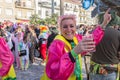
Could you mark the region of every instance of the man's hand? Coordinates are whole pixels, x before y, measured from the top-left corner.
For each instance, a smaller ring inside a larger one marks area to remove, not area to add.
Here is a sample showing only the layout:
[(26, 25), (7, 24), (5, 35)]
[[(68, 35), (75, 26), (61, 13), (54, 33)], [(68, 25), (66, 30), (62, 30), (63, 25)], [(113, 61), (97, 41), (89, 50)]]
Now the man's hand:
[(106, 28), (106, 26), (111, 20), (111, 14), (108, 12), (112, 9), (109, 8), (105, 13), (103, 17), (104, 17), (104, 19), (101, 25), (103, 28)]

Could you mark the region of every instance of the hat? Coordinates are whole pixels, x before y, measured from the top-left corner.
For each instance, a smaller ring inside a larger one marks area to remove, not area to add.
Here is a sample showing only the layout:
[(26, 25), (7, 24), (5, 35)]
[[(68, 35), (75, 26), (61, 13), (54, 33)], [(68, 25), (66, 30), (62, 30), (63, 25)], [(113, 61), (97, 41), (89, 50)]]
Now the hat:
[(41, 32), (47, 32), (48, 29), (47, 26), (41, 25), (40, 28)]

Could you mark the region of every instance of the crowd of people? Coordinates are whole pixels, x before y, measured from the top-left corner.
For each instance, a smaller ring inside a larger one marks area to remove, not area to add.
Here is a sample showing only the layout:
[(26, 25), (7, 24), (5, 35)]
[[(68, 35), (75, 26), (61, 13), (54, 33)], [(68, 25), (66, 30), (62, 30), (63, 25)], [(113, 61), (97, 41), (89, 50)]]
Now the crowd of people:
[(119, 61), (120, 63), (120, 54), (118, 54), (120, 50), (120, 29), (119, 25), (114, 25), (110, 27), (107, 27), (112, 18), (111, 19), (111, 14), (109, 14), (109, 8), (104, 15), (104, 18), (102, 23), (98, 25), (93, 25), (89, 26), (82, 24), (78, 26), (76, 24), (76, 20), (75, 15), (63, 15), (59, 17), (58, 24), (59, 30), (55, 27), (50, 27), (43, 25), (28, 25), (20, 23), (13, 24), (13, 23), (5, 21), (5, 22), (0, 24), (0, 76), (0, 80), (8, 80), (8, 79), (12, 80), (16, 80), (16, 76), (14, 68), (22, 70), (26, 70), (29, 68), (30, 64), (35, 64), (35, 57), (36, 49), (39, 53), (39, 57), (38, 55), (37, 57), (42, 59), (41, 65), (45, 65), (45, 70), (43, 76), (39, 79), (42, 80), (83, 80), (82, 75), (82, 61), (81, 57), (87, 54), (92, 53), (91, 61), (90, 66), (90, 72), (89, 79), (92, 80), (119, 80), (119, 72), (118, 68), (120, 68)]
[[(2, 76), (2, 80), (9, 80), (7, 79), (11, 76), (9, 76), (11, 74), (11, 73), (15, 73), (14, 68), (22, 70), (26, 70), (28, 69), (30, 65), (28, 64), (34, 64), (35, 62), (35, 50), (38, 50), (39, 54), (37, 55), (41, 55), (41, 57), (43, 60), (44, 61), (46, 57), (46, 49), (47, 49), (46, 46), (44, 47), (41, 45), (46, 44), (47, 44), (47, 38), (49, 34), (47, 31), (48, 31), (47, 27), (45, 26), (40, 27), (40, 25), (36, 25), (36, 28), (35, 25), (28, 25), (20, 23), (12, 24), (12, 23), (7, 21), (6, 25), (5, 22), (0, 24), (0, 38), (1, 40), (0, 45), (1, 49), (0, 56), (0, 76)], [(40, 41), (39, 41), (41, 38), (45, 40), (42, 40), (41, 44), (40, 45)], [(12, 72), (8, 74), (7, 72), (10, 70), (10, 71)], [(11, 77), (15, 79), (17, 77)], [(8, 77), (3, 77), (7, 75)], [(11, 68), (13, 69), (11, 70), (10, 68)], [(6, 67), (4, 66), (7, 65)], [(3, 69), (5, 68), (6, 70)], [(11, 75), (14, 76), (16, 75)], [(38, 28), (39, 26), (39, 30)], [(46, 38), (45, 36), (46, 34)], [(10, 59), (10, 63), (9, 61)], [(6, 59), (3, 59), (4, 58)]]

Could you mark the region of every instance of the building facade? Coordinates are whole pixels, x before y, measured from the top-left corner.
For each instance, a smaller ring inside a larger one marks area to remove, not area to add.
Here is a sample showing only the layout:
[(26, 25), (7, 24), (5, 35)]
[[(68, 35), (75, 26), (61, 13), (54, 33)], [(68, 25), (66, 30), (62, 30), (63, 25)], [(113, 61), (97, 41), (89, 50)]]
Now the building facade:
[(93, 10), (94, 6), (90, 7), (88, 10), (84, 10), (82, 7), (81, 0), (36, 0), (36, 14), (37, 14), (41, 17), (39, 18), (45, 19), (47, 17), (52, 17), (50, 16), (54, 13), (59, 15), (58, 16), (62, 14), (75, 14), (77, 19), (76, 18), (77, 24), (85, 24), (90, 25), (95, 24), (97, 23), (97, 19), (95, 18), (91, 18), (91, 11)]
[(52, 14), (56, 14), (60, 15), (60, 8), (59, 4), (60, 6), (60, 1), (58, 0), (36, 0), (36, 14), (37, 14), (41, 17), (39, 18), (45, 19), (47, 17), (51, 17)]
[(80, 1), (76, 0), (65, 0), (64, 5), (64, 14), (72, 14), (76, 15), (76, 20), (78, 25), (80, 22), (80, 20), (79, 17), (80, 19), (79, 15), (80, 9), (79, 4), (80, 6)]
[[(36, 15), (37, 13), (40, 17), (41, 18), (45, 19), (47, 17), (51, 17), (52, 14), (58, 14), (59, 17), (60, 15), (60, 10), (61, 12), (60, 7), (60, 0), (36, 0)], [(77, 18), (77, 22), (79, 23), (79, 18), (78, 20), (79, 16), (79, 4), (76, 2), (71, 1), (69, 0), (67, 1), (65, 0), (63, 4), (63, 9), (64, 13), (62, 14), (75, 14)]]
[(35, 13), (35, 0), (0, 0), (0, 20), (1, 22), (5, 20), (9, 20), (13, 22), (28, 22), (31, 15)]
[(80, 6), (79, 16), (80, 20), (80, 24), (93, 25), (99, 23), (96, 21), (98, 21), (96, 17), (92, 18), (94, 17), (91, 17), (91, 12), (94, 8), (94, 6), (91, 6), (89, 9), (85, 10), (83, 9), (81, 5)]
[[(96, 18), (91, 18), (91, 11), (92, 11), (94, 7), (90, 7), (88, 10), (84, 10), (81, 5), (82, 5), (80, 1), (82, 0), (1, 0), (0, 1), (0, 21), (9, 20), (10, 20), (14, 22), (28, 22), (30, 18), (31, 15), (34, 14), (38, 14), (42, 20), (43, 19), (44, 19), (48, 17), (51, 17), (52, 14), (58, 14), (58, 16), (61, 15), (61, 11), (63, 15), (64, 14), (75, 14), (77, 19), (76, 18), (77, 24), (85, 24), (89, 25), (98, 23)], [(60, 2), (62, 1), (62, 3)]]
[(17, 22), (28, 22), (30, 18), (31, 15), (34, 14), (35, 14), (35, 0), (17, 0), (14, 2), (15, 6), (15, 18)]
[(15, 21), (15, 13), (14, 12), (15, 8), (14, 5), (15, 7), (14, 0), (0, 0), (0, 21), (3, 22), (5, 20), (10, 20)]

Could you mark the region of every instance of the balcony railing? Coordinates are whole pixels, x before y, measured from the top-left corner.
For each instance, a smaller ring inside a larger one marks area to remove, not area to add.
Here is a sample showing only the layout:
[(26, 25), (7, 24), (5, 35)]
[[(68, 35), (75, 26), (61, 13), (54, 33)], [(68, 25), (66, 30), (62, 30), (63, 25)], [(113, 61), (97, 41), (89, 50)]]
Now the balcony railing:
[(39, 2), (37, 3), (41, 5), (41, 7), (46, 7), (51, 8), (51, 6), (52, 4), (48, 2), (44, 2), (46, 1), (43, 2)]
[(28, 20), (30, 19), (26, 16), (21, 16), (21, 17), (16, 15), (15, 18), (16, 20), (20, 19), (21, 20)]
[(17, 2), (16, 0), (15, 5), (16, 6), (20, 6), (18, 7), (22, 6), (21, 3), (22, 2)]
[(80, 11), (78, 10), (80, 9), (76, 7), (75, 6), (73, 10), (76, 12)]
[(34, 9), (34, 7), (32, 6), (28, 6), (27, 7), (26, 2), (20, 2), (16, 1), (15, 3), (15, 7), (18, 8), (23, 8), (30, 9)]

